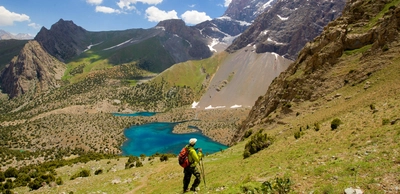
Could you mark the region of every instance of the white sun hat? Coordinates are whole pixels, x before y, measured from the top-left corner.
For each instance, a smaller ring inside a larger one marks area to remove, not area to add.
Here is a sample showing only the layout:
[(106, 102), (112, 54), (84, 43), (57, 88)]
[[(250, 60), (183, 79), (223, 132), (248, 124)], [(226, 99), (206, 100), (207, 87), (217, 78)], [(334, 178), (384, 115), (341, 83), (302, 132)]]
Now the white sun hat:
[(190, 144), (193, 145), (197, 142), (197, 139), (195, 138), (191, 138), (189, 141)]

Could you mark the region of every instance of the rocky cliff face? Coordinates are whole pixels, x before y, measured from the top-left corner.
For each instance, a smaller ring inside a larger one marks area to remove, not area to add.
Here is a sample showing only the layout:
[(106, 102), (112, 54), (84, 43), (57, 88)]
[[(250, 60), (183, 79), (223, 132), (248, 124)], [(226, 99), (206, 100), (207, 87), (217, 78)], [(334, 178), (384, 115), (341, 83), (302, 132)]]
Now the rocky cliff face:
[(65, 64), (62, 63), (47, 53), (37, 41), (29, 41), (23, 48), (18, 56), (14, 58), (1, 74), (0, 79), (1, 87), (4, 92), (8, 93), (10, 97), (13, 97), (28, 93), (34, 95), (39, 93), (59, 86), (59, 82), (66, 68)]
[(273, 52), (290, 59), (296, 59), (298, 53), (305, 44), (313, 39), (322, 32), (323, 27), (340, 15), (345, 5), (345, 0), (332, 1), (310, 0), (292, 0), (294, 1), (279, 0), (267, 11), (258, 16), (251, 26), (238, 38), (230, 46), (226, 51), (233, 52), (250, 44), (256, 46), (256, 53)]
[(64, 61), (72, 58), (82, 53), (86, 49), (88, 45), (87, 40), (87, 31), (81, 27), (76, 25), (71, 21), (65, 21), (61, 18), (57, 23), (53, 24), (49, 30), (44, 27), (41, 29), (34, 39), (41, 44), (46, 51), (53, 56), (54, 56), (61, 61)]
[[(274, 118), (269, 118), (270, 113), (283, 108), (285, 104), (292, 103), (298, 103), (304, 101), (313, 101), (329, 93), (342, 87), (346, 84), (356, 84), (361, 82), (367, 78), (371, 74), (390, 63), (379, 62), (383, 60), (377, 60), (377, 62), (370, 62), (368, 61), (380, 57), (381, 53), (388, 52), (393, 48), (398, 47), (400, 23), (400, 5), (394, 3), (390, 0), (369, 1), (365, 0), (349, 0), (345, 8), (342, 16), (325, 27), (323, 32), (311, 42), (306, 45), (301, 51), (297, 60), (284, 72), (276, 79), (272, 82), (266, 94), (257, 100), (248, 117), (242, 124), (238, 132), (235, 136), (234, 142), (240, 140), (246, 130), (260, 124), (274, 122)], [(331, 72), (333, 68), (341, 68), (346, 69), (347, 62), (340, 63), (340, 58), (345, 51), (359, 49), (361, 48), (367, 49), (359, 60), (364, 60), (361, 66), (349, 68), (352, 69), (339, 75), (332, 76)]]
[[(177, 63), (185, 61), (192, 59), (202, 59), (210, 57), (212, 54), (209, 47), (207, 45), (207, 40), (201, 35), (199, 31), (187, 26), (183, 20), (177, 19), (168, 20), (162, 21), (157, 24), (156, 28), (161, 28), (165, 30), (165, 32), (169, 38), (163, 42), (163, 43), (174, 59), (175, 62)], [(188, 47), (184, 46), (187, 44), (180, 44), (183, 42), (187, 42)]]

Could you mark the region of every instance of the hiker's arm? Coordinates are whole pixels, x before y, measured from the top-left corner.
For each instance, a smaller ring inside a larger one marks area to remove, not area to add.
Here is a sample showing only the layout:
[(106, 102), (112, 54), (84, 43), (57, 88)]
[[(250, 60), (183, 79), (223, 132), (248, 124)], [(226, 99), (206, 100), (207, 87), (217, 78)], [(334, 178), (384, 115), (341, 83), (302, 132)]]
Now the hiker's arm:
[(192, 149), (190, 153), (192, 157), (192, 159), (193, 159), (195, 163), (199, 163), (201, 158), (202, 158), (203, 154), (202, 156), (202, 152), (199, 152), (198, 155), (194, 149), (193, 150)]

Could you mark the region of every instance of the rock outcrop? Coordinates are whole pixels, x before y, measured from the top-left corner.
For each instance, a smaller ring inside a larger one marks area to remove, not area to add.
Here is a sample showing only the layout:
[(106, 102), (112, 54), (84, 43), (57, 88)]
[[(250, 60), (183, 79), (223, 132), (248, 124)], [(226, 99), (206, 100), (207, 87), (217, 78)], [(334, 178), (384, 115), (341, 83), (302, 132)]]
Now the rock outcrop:
[[(400, 6), (389, 5), (393, 1), (387, 0), (371, 1), (363, 0), (352, 0), (347, 3), (342, 16), (325, 27), (323, 33), (307, 44), (301, 51), (297, 60), (284, 72), (272, 82), (266, 94), (258, 99), (246, 119), (242, 124), (234, 138), (234, 142), (240, 140), (246, 130), (260, 124), (265, 123), (274, 122), (274, 120), (268, 117), (270, 113), (283, 107), (284, 104), (306, 101), (313, 101), (320, 98), (329, 93), (342, 87), (346, 84), (357, 84), (368, 78), (369, 75), (389, 64), (378, 60), (374, 62), (370, 62), (370, 60), (376, 60), (383, 52), (390, 52), (392, 47), (398, 46), (400, 23)], [(336, 76), (331, 75), (332, 69), (336, 66), (341, 66), (345, 67), (348, 63), (340, 63), (339, 58), (343, 55), (344, 51), (357, 49), (364, 48), (365, 52), (360, 60), (365, 61), (359, 66), (355, 67), (352, 70)]]
[(46, 52), (37, 41), (29, 41), (23, 48), (18, 56), (14, 58), (1, 74), (0, 78), (1, 87), (4, 92), (8, 93), (10, 97), (13, 97), (28, 93), (34, 96), (37, 94), (59, 86), (61, 78), (66, 68), (65, 64), (64, 64), (53, 57)]
[(250, 44), (256, 46), (256, 53), (273, 52), (292, 60), (296, 59), (298, 53), (305, 44), (312, 40), (322, 32), (324, 27), (331, 21), (340, 16), (345, 4), (345, 0), (331, 1), (309, 0), (296, 0), (292, 1), (278, 1), (267, 11), (258, 16), (257, 18), (249, 28), (228, 47), (227, 52), (233, 52)]

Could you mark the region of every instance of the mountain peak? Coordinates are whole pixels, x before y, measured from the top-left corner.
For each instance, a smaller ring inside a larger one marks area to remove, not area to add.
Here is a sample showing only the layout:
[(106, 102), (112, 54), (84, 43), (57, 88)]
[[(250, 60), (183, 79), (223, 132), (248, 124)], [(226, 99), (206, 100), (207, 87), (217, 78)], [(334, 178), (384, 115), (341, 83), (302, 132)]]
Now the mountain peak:
[(80, 54), (86, 47), (86, 46), (83, 40), (85, 39), (87, 32), (85, 29), (77, 25), (72, 21), (67, 21), (60, 19), (57, 23), (53, 24), (49, 30), (44, 27), (41, 29), (34, 39), (40, 43), (45, 49), (47, 51), (53, 56), (62, 61), (70, 59)]
[(167, 32), (175, 33), (177, 34), (187, 27), (184, 21), (180, 19), (170, 19), (168, 20), (160, 21), (157, 25), (157, 27), (164, 27)]
[(232, 0), (224, 14), (224, 16), (227, 16), (233, 19), (242, 21), (251, 22), (260, 14), (262, 13), (271, 7), (278, 0), (260, 0), (256, 1), (252, 0)]

